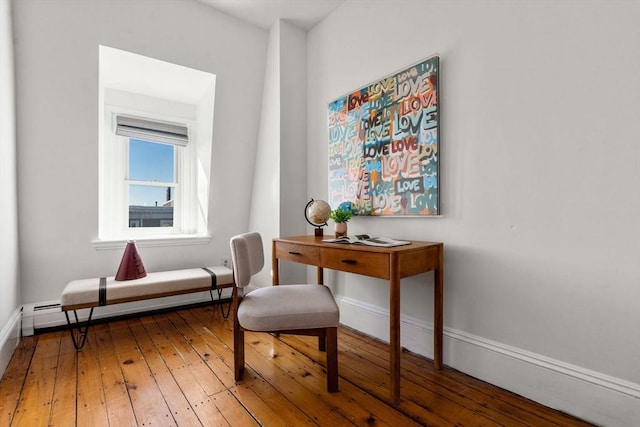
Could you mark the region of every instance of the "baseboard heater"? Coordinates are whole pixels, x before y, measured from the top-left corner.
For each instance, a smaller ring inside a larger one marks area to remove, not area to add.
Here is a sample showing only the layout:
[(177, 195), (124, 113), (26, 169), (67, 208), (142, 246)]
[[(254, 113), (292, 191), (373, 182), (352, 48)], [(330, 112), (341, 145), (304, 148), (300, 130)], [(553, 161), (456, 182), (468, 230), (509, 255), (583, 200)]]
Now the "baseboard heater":
[[(159, 298), (120, 304), (102, 307), (93, 314), (95, 320), (114, 318), (135, 315), (143, 315), (149, 312), (172, 308), (178, 308), (205, 303), (211, 304), (211, 296), (208, 292), (197, 293)], [(56, 300), (24, 305), (22, 315), (22, 336), (33, 336), (36, 332), (50, 329), (67, 328), (67, 323), (64, 314), (61, 310), (60, 301)], [(221, 298), (223, 303), (229, 302), (231, 295), (231, 289), (224, 289)], [(87, 320), (89, 309), (78, 312), (79, 320)]]
[(52, 303), (54, 304), (39, 305), (35, 306), (33, 310), (34, 312), (47, 310), (50, 309), (60, 308), (61, 307), (60, 303)]

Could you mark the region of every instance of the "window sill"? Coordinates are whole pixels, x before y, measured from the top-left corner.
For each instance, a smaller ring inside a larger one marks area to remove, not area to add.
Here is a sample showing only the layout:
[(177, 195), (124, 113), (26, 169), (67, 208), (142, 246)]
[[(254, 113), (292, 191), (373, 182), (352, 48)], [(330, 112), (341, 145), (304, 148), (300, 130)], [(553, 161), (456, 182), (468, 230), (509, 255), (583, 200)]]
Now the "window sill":
[[(151, 237), (153, 236), (139, 237), (134, 239), (137, 247), (158, 247), (173, 246), (196, 245), (203, 245), (208, 244), (211, 240), (211, 236), (207, 235), (166, 235), (168, 236)], [(92, 241), (93, 247), (97, 250), (122, 249), (126, 246), (127, 239), (115, 239), (111, 240), (103, 239), (97, 239)]]

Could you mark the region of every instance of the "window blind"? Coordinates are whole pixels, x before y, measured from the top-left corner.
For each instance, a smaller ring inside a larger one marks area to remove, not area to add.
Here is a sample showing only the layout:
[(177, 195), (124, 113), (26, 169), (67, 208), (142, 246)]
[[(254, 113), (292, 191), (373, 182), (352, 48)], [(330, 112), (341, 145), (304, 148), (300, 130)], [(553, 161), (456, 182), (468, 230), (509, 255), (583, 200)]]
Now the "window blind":
[(115, 133), (118, 135), (155, 142), (158, 142), (180, 146), (186, 146), (189, 140), (188, 135), (188, 129), (186, 125), (175, 123), (157, 121), (143, 118), (121, 115), (116, 115), (116, 128)]

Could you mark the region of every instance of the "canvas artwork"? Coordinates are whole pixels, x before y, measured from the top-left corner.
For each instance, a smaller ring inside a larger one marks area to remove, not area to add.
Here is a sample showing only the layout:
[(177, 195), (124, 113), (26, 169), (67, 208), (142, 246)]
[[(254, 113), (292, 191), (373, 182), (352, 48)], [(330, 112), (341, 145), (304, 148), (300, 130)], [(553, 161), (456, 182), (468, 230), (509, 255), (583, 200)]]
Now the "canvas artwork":
[(433, 56), (331, 102), (328, 106), (329, 167), (329, 204), (334, 208), (347, 203), (356, 215), (388, 216), (430, 216), (439, 215), (439, 130), (438, 82), (439, 56)]

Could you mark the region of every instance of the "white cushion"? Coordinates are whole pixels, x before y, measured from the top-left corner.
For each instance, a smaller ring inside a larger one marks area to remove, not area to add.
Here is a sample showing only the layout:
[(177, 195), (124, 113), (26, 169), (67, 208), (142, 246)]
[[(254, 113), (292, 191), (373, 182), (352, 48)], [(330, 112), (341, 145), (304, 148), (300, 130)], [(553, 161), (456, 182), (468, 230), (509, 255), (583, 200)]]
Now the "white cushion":
[[(132, 301), (153, 298), (159, 295), (167, 295), (187, 293), (193, 290), (204, 290), (211, 288), (212, 282), (211, 275), (201, 268), (179, 270), (149, 273), (144, 277), (139, 279), (123, 281), (116, 281), (113, 276), (106, 278), (106, 305), (124, 301)], [(99, 296), (99, 278), (72, 281), (65, 287), (61, 296), (61, 305), (63, 310), (68, 307), (81, 306), (87, 307), (98, 306)], [(206, 267), (215, 274), (217, 287), (227, 287), (233, 284), (233, 272), (228, 268), (220, 266)]]
[(244, 329), (258, 331), (273, 331), (320, 328), (329, 327), (337, 327), (339, 323), (339, 310), (329, 288), (323, 285), (308, 284), (310, 285), (284, 285), (264, 287), (253, 291), (243, 298), (239, 306), (237, 315), (239, 323)]

